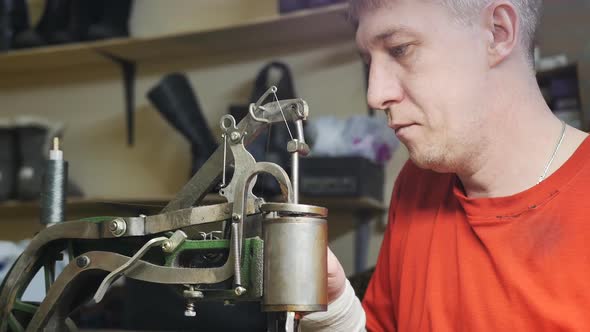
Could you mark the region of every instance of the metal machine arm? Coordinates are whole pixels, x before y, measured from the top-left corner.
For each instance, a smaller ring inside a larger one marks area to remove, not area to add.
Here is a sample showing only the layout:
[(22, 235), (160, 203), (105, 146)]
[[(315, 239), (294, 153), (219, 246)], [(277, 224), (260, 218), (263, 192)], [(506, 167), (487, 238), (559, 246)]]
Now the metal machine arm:
[[(327, 209), (298, 204), (298, 158), (309, 151), (303, 136), (302, 123), (308, 116), (308, 105), (303, 99), (281, 100), (261, 105), (265, 97), (277, 90), (273, 87), (256, 103), (250, 105), (249, 113), (238, 125), (230, 115), (222, 117), (220, 124), (224, 137), (224, 143), (158, 215), (131, 217), (99, 217), (53, 224), (36, 235), (6, 277), (0, 291), (0, 332), (72, 328), (73, 322), (67, 317), (72, 310), (83, 303), (79, 293), (83, 289), (100, 302), (112, 282), (119, 276), (182, 288), (187, 301), (186, 316), (195, 316), (194, 304), (218, 300), (239, 300), (260, 301), (262, 311), (289, 314), (282, 317), (288, 324), (278, 330), (293, 330), (295, 325), (294, 312), (309, 312), (327, 310), (326, 254), (327, 246)], [(284, 170), (276, 164), (256, 161), (245, 148), (269, 124), (293, 121), (298, 129), (286, 147), (292, 155), (292, 181)], [(20, 298), (33, 277), (42, 266), (52, 266), (65, 249), (72, 256), (69, 264), (56, 280), (48, 278), (46, 299), (38, 306), (22, 302)], [(267, 203), (253, 195), (251, 189), (259, 173), (268, 173), (278, 181), (282, 191), (281, 203)], [(234, 162), (233, 178), (219, 192), (228, 202), (196, 207), (225, 174), (227, 166)], [(196, 239), (188, 230), (202, 225), (224, 221), (231, 231), (229, 239), (215, 237), (212, 232)], [(245, 237), (244, 224), (257, 221), (262, 229), (251, 237)], [(143, 258), (148, 251), (156, 253), (165, 263)], [(192, 264), (193, 257), (208, 257), (205, 261)], [(110, 241), (111, 246), (103, 246), (104, 241)]]

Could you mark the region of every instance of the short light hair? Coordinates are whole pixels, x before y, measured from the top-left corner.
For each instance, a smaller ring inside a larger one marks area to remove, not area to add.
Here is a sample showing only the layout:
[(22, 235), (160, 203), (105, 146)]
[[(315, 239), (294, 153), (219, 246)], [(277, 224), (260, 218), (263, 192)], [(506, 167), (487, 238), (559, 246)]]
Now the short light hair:
[[(532, 65), (534, 61), (533, 52), (535, 35), (539, 24), (542, 10), (542, 0), (508, 0), (516, 7), (521, 23), (521, 32), (520, 39), (524, 50), (528, 52), (529, 59)], [(483, 8), (495, 0), (427, 0), (430, 1), (435, 1), (443, 5), (447, 8), (458, 18), (458, 22), (465, 24), (469, 24), (473, 23), (473, 19)], [(381, 7), (389, 1), (395, 0), (349, 0), (349, 17), (354, 24), (357, 25), (359, 16), (363, 11), (375, 9)]]

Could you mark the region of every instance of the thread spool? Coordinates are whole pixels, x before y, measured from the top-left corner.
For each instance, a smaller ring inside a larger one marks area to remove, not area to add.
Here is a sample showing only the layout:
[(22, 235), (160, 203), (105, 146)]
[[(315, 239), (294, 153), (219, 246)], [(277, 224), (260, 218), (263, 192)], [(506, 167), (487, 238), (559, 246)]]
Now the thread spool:
[(42, 183), (41, 198), (41, 224), (48, 226), (55, 223), (61, 222), (65, 220), (65, 203), (68, 168), (68, 164), (63, 158), (63, 152), (59, 146), (59, 139), (56, 137), (53, 142), (53, 147), (50, 151), (49, 159), (46, 162)]

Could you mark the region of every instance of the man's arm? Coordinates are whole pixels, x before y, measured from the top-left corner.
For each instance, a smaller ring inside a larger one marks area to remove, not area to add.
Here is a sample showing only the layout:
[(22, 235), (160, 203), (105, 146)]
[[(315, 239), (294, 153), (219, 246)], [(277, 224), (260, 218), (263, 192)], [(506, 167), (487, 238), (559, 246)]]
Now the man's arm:
[[(386, 231), (375, 271), (368, 286), (362, 306), (348, 280), (344, 278), (344, 271), (341, 272), (344, 284), (343, 289), (334, 301), (329, 303), (327, 312), (320, 312), (307, 315), (300, 322), (300, 332), (316, 332), (349, 331), (353, 332), (364, 331), (396, 331), (396, 321), (394, 314), (391, 291), (389, 262), (390, 226)], [(329, 250), (329, 264), (337, 264), (341, 270), (341, 265)], [(334, 285), (330, 288), (331, 280), (329, 275), (328, 279), (329, 289), (335, 289)]]

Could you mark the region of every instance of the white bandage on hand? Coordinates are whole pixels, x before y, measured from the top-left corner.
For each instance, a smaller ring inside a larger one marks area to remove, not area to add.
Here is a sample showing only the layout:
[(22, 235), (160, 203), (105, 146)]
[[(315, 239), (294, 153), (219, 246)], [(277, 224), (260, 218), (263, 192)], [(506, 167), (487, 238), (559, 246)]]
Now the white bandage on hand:
[(307, 315), (300, 321), (299, 328), (299, 332), (330, 332), (343, 331), (358, 332), (365, 331), (365, 314), (361, 304), (348, 280), (346, 280), (345, 289), (343, 293), (334, 301), (330, 303), (326, 312), (318, 312)]

